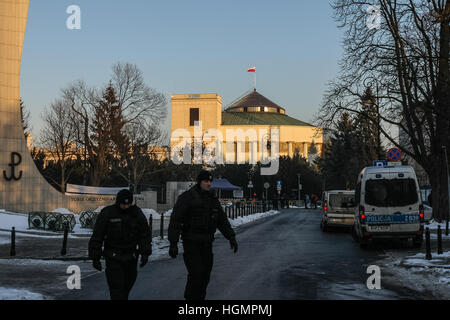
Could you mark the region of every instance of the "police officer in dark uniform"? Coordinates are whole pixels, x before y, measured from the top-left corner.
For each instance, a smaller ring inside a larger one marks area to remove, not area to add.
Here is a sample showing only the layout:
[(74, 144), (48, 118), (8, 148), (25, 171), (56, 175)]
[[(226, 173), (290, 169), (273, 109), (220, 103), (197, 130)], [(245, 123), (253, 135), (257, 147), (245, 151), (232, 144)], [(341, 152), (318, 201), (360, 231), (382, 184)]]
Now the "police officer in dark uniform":
[(137, 278), (137, 266), (139, 254), (141, 257), (141, 268), (147, 264), (148, 258), (152, 253), (150, 232), (146, 217), (138, 206), (132, 205), (133, 201), (133, 194), (128, 190), (122, 190), (116, 195), (116, 204), (104, 208), (100, 213), (96, 221), (92, 236), (89, 242), (89, 256), (93, 261), (93, 267), (100, 271), (103, 269), (100, 260), (104, 255), (106, 266), (105, 272), (110, 292), (111, 300), (127, 300), (130, 292)]
[(219, 230), (230, 243), (231, 248), (236, 253), (238, 249), (238, 245), (235, 238), (235, 234), (220, 203), (210, 189), (213, 178), (209, 172), (202, 170), (199, 175), (195, 186), (181, 195), (177, 200), (170, 219), (168, 234), (170, 245), (169, 255), (173, 258), (176, 258), (178, 254), (178, 242), (181, 234), (183, 242), (184, 256), (184, 261), (188, 272), (188, 276), (184, 296), (186, 300), (194, 300), (196, 301), (205, 300), (206, 294), (206, 290), (208, 285), (213, 264), (213, 259), (212, 244), (214, 240), (214, 235), (217, 229)]

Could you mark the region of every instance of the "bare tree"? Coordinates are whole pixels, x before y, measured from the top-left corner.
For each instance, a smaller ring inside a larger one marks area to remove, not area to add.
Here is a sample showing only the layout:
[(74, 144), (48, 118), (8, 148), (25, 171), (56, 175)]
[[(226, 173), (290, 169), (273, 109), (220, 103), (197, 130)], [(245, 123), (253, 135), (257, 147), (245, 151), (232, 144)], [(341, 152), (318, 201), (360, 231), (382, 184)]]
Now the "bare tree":
[(67, 165), (74, 153), (75, 129), (71, 107), (71, 101), (60, 99), (51, 104), (50, 108), (44, 110), (42, 117), (44, 124), (40, 134), (41, 145), (52, 157), (59, 164), (61, 172), (61, 180), (57, 183), (62, 193), (65, 192), (65, 186), (71, 174), (71, 171), (66, 172)]
[(64, 97), (72, 102), (72, 108), (82, 126), (79, 130), (79, 138), (78, 142), (82, 144), (85, 151), (85, 157), (89, 164), (91, 185), (99, 186), (106, 172), (111, 165), (112, 157), (119, 152), (120, 143), (125, 143), (123, 137), (123, 127), (130, 123), (147, 123), (157, 127), (167, 115), (165, 96), (146, 85), (141, 72), (135, 65), (118, 63), (112, 67), (113, 73), (109, 85), (104, 89), (89, 88), (83, 81), (78, 81), (63, 90)]
[[(450, 148), (450, 71), (449, 67), (450, 31), (450, 0), (383, 0), (373, 1), (335, 0), (333, 6), (336, 18), (345, 30), (344, 48), (345, 54), (340, 66), (340, 75), (335, 81), (331, 82), (318, 118), (321, 125), (331, 127), (338, 115), (345, 111), (364, 117), (370, 121), (379, 121), (363, 113), (360, 102), (363, 98), (367, 87), (378, 88), (375, 98), (379, 112), (379, 119), (384, 124), (380, 126), (381, 134), (392, 144), (400, 148), (424, 168), (429, 175), (433, 190), (433, 214), (436, 219), (443, 220), (448, 214), (447, 178), (445, 170), (445, 160), (442, 147)], [(367, 10), (371, 6), (376, 6), (381, 18), (380, 28), (373, 28), (367, 24)], [(386, 125), (398, 127), (410, 144), (400, 144), (399, 137), (388, 130)]]
[(152, 169), (151, 162), (157, 158), (157, 156), (153, 147), (160, 144), (164, 137), (163, 133), (160, 129), (149, 123), (135, 121), (125, 125), (123, 138), (127, 140), (120, 144), (119, 149), (119, 156), (116, 160), (115, 169), (128, 183), (135, 191), (137, 187), (141, 182), (143, 178)]

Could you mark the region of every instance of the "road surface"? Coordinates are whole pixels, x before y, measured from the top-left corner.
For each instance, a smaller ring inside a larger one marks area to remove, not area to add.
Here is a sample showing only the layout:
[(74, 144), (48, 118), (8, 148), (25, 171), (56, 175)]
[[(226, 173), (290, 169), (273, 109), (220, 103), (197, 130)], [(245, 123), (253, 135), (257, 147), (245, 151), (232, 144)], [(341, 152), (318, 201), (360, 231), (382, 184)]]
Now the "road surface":
[[(207, 294), (207, 300), (271, 300), (386, 299), (416, 299), (421, 297), (415, 292), (383, 282), (383, 270), (381, 270), (381, 290), (368, 290), (366, 283), (368, 278), (367, 267), (375, 264), (383, 257), (383, 250), (361, 250), (358, 244), (353, 242), (349, 232), (335, 232), (323, 233), (320, 229), (320, 210), (289, 209), (276, 216), (265, 219), (239, 229), (236, 234), (240, 249), (236, 255), (230, 248), (227, 240), (220, 236), (214, 243), (214, 266)], [(182, 300), (187, 273), (183, 261), (182, 254), (176, 260), (168, 259), (151, 262), (139, 271), (138, 278), (129, 299), (142, 300)], [(81, 299), (96, 300), (109, 299), (109, 295), (104, 272), (82, 279), (82, 289), (72, 291), (56, 299)]]

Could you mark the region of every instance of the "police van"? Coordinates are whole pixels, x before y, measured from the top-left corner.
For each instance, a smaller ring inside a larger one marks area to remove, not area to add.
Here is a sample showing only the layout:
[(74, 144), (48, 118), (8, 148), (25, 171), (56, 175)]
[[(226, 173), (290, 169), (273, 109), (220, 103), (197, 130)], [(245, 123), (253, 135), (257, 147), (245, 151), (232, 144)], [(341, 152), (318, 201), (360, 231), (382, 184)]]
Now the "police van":
[(329, 227), (351, 228), (354, 223), (355, 192), (356, 191), (338, 190), (332, 190), (330, 191), (325, 191), (322, 196), (322, 204), (323, 202), (322, 210), (321, 229), (325, 232), (329, 231)]
[(420, 248), (423, 242), (424, 220), (424, 208), (421, 201), (420, 191), (416, 175), (414, 169), (410, 166), (397, 165), (396, 163), (381, 167), (368, 167), (363, 170), (358, 177), (355, 195), (356, 206), (354, 213), (354, 222), (352, 233), (354, 239), (360, 243), (361, 248), (367, 247), (368, 243), (377, 239), (390, 239), (394, 238), (403, 239), (412, 239), (415, 247)]

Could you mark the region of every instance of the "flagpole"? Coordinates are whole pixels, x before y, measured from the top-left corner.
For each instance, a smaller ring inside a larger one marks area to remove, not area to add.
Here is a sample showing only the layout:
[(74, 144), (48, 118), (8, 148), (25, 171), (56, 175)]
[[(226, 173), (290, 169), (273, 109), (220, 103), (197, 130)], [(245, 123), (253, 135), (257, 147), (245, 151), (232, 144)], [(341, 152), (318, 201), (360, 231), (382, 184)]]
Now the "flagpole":
[(254, 73), (254, 90), (256, 93), (256, 70)]

